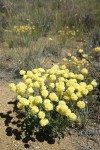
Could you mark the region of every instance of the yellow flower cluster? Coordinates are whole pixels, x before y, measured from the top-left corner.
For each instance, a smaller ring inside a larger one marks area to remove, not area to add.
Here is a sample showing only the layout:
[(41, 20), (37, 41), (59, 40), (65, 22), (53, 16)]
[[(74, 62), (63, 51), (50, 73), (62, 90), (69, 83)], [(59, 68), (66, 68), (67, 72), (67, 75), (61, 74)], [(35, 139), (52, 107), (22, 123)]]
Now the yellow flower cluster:
[(36, 28), (34, 26), (30, 26), (29, 24), (27, 25), (23, 25), (17, 26), (16, 24), (13, 28), (13, 30), (17, 33), (23, 33), (30, 32)]
[[(78, 71), (79, 73), (80, 69), (83, 69), (84, 66), (88, 68), (89, 64), (89, 62), (84, 58), (80, 59), (74, 56), (70, 53), (67, 53), (67, 57), (69, 58), (63, 58), (62, 64), (63, 63), (68, 67), (66, 68), (71, 70), (72, 67), (74, 71), (75, 69), (77, 73)], [(82, 50), (80, 49), (80, 51), (84, 51)], [(84, 68), (85, 70), (86, 72), (86, 68)], [(85, 74), (81, 72), (80, 72), (80, 73)], [(73, 77), (72, 73), (71, 74)], [(82, 71), (84, 72), (84, 70)]]
[(33, 69), (32, 71), (28, 70), (28, 71), (23, 70), (19, 71), (21, 76), (22, 74), (23, 82), (19, 82), (16, 86), (14, 83), (9, 84), (10, 87), (12, 91), (17, 93), (17, 97), (18, 103), (17, 105), (18, 109), (23, 109), (27, 107), (30, 109), (31, 113), (39, 118), (39, 122), (40, 126), (44, 127), (50, 123), (50, 116), (51, 112), (54, 112), (59, 114), (60, 115), (65, 117), (71, 121), (75, 121), (78, 117), (76, 112), (78, 112), (76, 110), (85, 108), (86, 104), (83, 97), (82, 101), (82, 97), (86, 96), (90, 92), (97, 86), (97, 82), (95, 80), (91, 80), (91, 82), (90, 83), (86, 83), (85, 78), (88, 73), (88, 69), (83, 67), (82, 66), (83, 64), (88, 63), (84, 60), (79, 60), (74, 56), (70, 55), (72, 56), (70, 56), (73, 61), (81, 64), (81, 67), (80, 71), (76, 73), (71, 71), (68, 67), (66, 62), (69, 60), (65, 59), (64, 60), (64, 64), (55, 65), (50, 69), (44, 70), (46, 69), (41, 68)]
[(80, 32), (77, 30), (75, 31), (74, 29), (70, 30), (68, 29), (70, 28), (67, 28), (63, 30), (59, 30), (58, 33), (60, 36), (69, 37), (75, 37), (76, 35), (76, 33)]
[(63, 115), (69, 118), (70, 120), (75, 121), (77, 118), (77, 116), (73, 113), (71, 111), (68, 107), (65, 102), (60, 100), (57, 106), (56, 107), (56, 111), (62, 115)]

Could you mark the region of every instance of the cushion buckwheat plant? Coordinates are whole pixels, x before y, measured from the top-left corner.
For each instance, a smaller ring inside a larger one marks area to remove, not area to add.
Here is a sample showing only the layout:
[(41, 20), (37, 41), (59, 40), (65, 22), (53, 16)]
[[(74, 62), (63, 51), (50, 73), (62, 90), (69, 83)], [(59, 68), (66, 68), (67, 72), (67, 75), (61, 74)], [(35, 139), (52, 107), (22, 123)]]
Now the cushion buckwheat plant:
[[(14, 83), (10, 83), (10, 88), (12, 91), (17, 93), (17, 108), (22, 111), (25, 115), (25, 121), (24, 126), (25, 130), (29, 130), (33, 132), (33, 134), (40, 131), (41, 130), (46, 131), (49, 135), (54, 137), (63, 135), (66, 131), (67, 126), (68, 127), (75, 127), (76, 124), (80, 122), (80, 115), (79, 117), (80, 112), (83, 113), (87, 106), (88, 102), (88, 97), (89, 95), (97, 85), (95, 79), (89, 79), (88, 75), (89, 77), (88, 63), (85, 59), (79, 60), (74, 56), (70, 55), (70, 59), (64, 58), (63, 60), (63, 64), (58, 65), (54, 65), (51, 69), (46, 70), (42, 68), (34, 69), (30, 71), (21, 70), (20, 73), (22, 76), (23, 81), (18, 83), (16, 86)], [(87, 68), (85, 67), (83, 66), (87, 66)]]

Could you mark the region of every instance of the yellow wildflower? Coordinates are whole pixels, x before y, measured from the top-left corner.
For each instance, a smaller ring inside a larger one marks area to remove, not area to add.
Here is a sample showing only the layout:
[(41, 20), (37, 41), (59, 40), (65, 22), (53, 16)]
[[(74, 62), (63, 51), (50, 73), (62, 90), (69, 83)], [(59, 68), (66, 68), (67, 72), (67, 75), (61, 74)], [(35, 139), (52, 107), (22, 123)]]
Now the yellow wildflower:
[(81, 109), (85, 108), (85, 102), (83, 101), (78, 101), (77, 103), (77, 107), (79, 107)]
[(55, 86), (55, 84), (54, 83), (50, 83), (49, 86), (49, 87), (53, 89)]
[(26, 71), (24, 70), (20, 70), (20, 75), (25, 75)]
[(85, 77), (81, 74), (78, 74), (77, 77), (78, 80), (83, 80), (84, 78)]
[(14, 92), (16, 92), (16, 85), (14, 83), (10, 83), (9, 85), (10, 89)]
[(83, 49), (79, 49), (78, 52), (79, 53), (83, 53)]
[(51, 101), (58, 101), (58, 96), (54, 93), (50, 93), (49, 97)]
[(29, 104), (29, 100), (25, 98), (22, 97), (19, 102), (23, 104), (24, 106), (28, 106)]
[(41, 94), (45, 99), (48, 95), (48, 91), (46, 90), (42, 90), (41, 93)]
[(46, 103), (45, 102), (44, 107), (46, 111), (50, 111), (53, 110), (53, 104), (51, 103)]
[(86, 87), (88, 91), (92, 91), (93, 90), (93, 86), (90, 84), (86, 86)]
[(40, 124), (43, 128), (45, 126), (49, 123), (49, 120), (45, 118), (40, 120)]
[(74, 121), (78, 118), (77, 117), (74, 113), (70, 113), (69, 115), (69, 119), (72, 121)]
[(22, 103), (18, 102), (17, 105), (18, 110), (19, 109), (23, 109), (24, 107), (24, 105)]
[(71, 110), (69, 109), (67, 109), (66, 112), (65, 116), (67, 116), (67, 117), (71, 114)]
[(41, 96), (35, 96), (34, 101), (36, 104), (42, 103), (42, 99)]
[(85, 68), (84, 67), (81, 71), (82, 74), (88, 74), (88, 70)]
[(96, 79), (95, 81), (94, 79), (91, 83), (92, 86), (93, 84), (93, 87), (96, 87), (97, 85)]
[(39, 119), (44, 119), (45, 117), (45, 112), (43, 111), (39, 111), (38, 115)]
[(34, 92), (34, 91), (32, 87), (31, 87), (27, 89), (27, 93), (29, 94), (33, 94)]
[(36, 106), (32, 106), (31, 110), (33, 114), (37, 114), (39, 112), (39, 108)]
[(74, 92), (73, 94), (72, 92), (71, 99), (75, 101), (79, 99), (78, 98), (76, 94)]

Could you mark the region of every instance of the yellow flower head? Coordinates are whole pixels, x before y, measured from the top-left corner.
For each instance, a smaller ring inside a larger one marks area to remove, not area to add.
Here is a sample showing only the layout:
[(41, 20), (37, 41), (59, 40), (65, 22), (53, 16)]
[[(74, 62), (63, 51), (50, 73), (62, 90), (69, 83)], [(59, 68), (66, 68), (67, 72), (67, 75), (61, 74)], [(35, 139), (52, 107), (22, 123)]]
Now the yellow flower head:
[(65, 70), (67, 68), (65, 67), (67, 66), (64, 65), (60, 66), (61, 71), (62, 70)]
[(38, 74), (38, 70), (37, 69), (33, 69), (32, 72), (36, 74), (37, 72)]
[(58, 106), (57, 104), (56, 111), (58, 112), (62, 115), (66, 115), (66, 111), (68, 110), (68, 106), (65, 104), (59, 104)]
[(73, 87), (77, 90), (80, 90), (81, 87), (80, 84), (76, 83), (73, 83)]
[(67, 88), (66, 92), (69, 96), (70, 95), (75, 91), (75, 88), (72, 86), (71, 86)]
[(79, 98), (83, 97), (82, 96), (81, 92), (77, 91), (79, 92), (76, 92), (76, 96)]
[(63, 77), (59, 77), (58, 80), (60, 82), (64, 82), (65, 80), (65, 78)]
[(48, 91), (46, 90), (42, 90), (41, 93), (41, 94), (45, 99), (48, 95)]
[(67, 61), (67, 59), (65, 58), (63, 58), (63, 61)]
[(49, 123), (49, 120), (45, 118), (40, 120), (40, 124), (43, 128), (45, 126)]
[(33, 96), (29, 96), (28, 101), (29, 99), (30, 104), (35, 104), (35, 97)]
[(44, 99), (44, 100), (43, 104), (46, 105), (46, 104), (50, 104), (52, 102), (48, 99)]
[(32, 82), (31, 84), (30, 82), (29, 87), (33, 87), (32, 88), (34, 87)]
[(92, 91), (93, 90), (93, 86), (90, 84), (86, 86), (86, 87), (88, 91)]
[(69, 119), (72, 121), (74, 121), (78, 118), (77, 117), (74, 113), (70, 113), (69, 115)]
[(59, 92), (63, 92), (65, 90), (65, 86), (61, 84), (58, 84), (57, 88), (56, 86), (56, 91)]
[(93, 50), (95, 50), (95, 52), (100, 52), (100, 47), (97, 47)]
[(53, 110), (53, 104), (51, 103), (46, 103), (45, 102), (44, 107), (46, 111), (50, 111)]
[(25, 80), (29, 77), (26, 75), (27, 74), (23, 75), (23, 79)]
[(41, 96), (35, 96), (34, 101), (36, 104), (41, 104), (42, 103), (42, 99)]
[(34, 74), (33, 73), (32, 80), (37, 81), (39, 81), (40, 77), (39, 79), (40, 74), (38, 73)]
[(68, 117), (71, 113), (71, 110), (69, 109), (67, 109), (65, 115), (66, 116)]
[(52, 75), (56, 73), (57, 69), (56, 69), (52, 67), (52, 68), (47, 70), (46, 73), (50, 75)]
[(57, 103), (60, 105), (66, 105), (65, 101), (61, 100)]
[(41, 74), (42, 73), (46, 71), (42, 68), (38, 68), (38, 70)]
[(73, 55), (71, 53), (67, 53), (67, 56), (71, 57)]
[(22, 98), (21, 95), (17, 95), (17, 100), (20, 100)]
[(79, 49), (78, 52), (79, 53), (83, 53), (83, 49)]
[(49, 86), (49, 87), (53, 89), (55, 86), (55, 84), (54, 83), (50, 83)]
[(86, 95), (90, 92), (85, 88), (84, 87), (81, 89), (81, 93), (84, 95)]
[(56, 80), (56, 76), (54, 75), (50, 75), (49, 77), (50, 81), (55, 81)]
[(50, 93), (49, 97), (51, 101), (58, 101), (58, 96), (54, 93)]
[(77, 103), (77, 107), (79, 107), (81, 109), (85, 108), (85, 102), (83, 101), (78, 101)]
[(34, 89), (35, 88), (39, 88), (40, 86), (38, 82), (36, 80), (33, 84)]
[(38, 81), (41, 86), (44, 85), (45, 80), (43, 78), (39, 78)]
[[(66, 86), (70, 87), (69, 86), (73, 86), (74, 87), (73, 85), (74, 85), (77, 81), (76, 79), (70, 79), (70, 80), (66, 80)], [(76, 87), (76, 86), (75, 87)]]
[(85, 68), (84, 67), (81, 71), (82, 74), (88, 74), (88, 70)]
[(20, 70), (20, 75), (25, 75), (26, 73), (26, 71), (24, 70)]
[(85, 58), (87, 58), (89, 56), (86, 54), (81, 55)]
[(27, 75), (30, 79), (31, 77), (32, 79), (33, 75), (32, 71), (27, 71)]
[(77, 77), (78, 80), (83, 80), (84, 78), (85, 77), (81, 74), (78, 74)]
[(18, 102), (17, 105), (18, 110), (19, 109), (23, 109), (24, 107), (24, 105), (22, 103)]
[(49, 39), (49, 41), (52, 41), (53, 40), (50, 36)]
[(37, 106), (33, 106), (32, 105), (31, 110), (33, 114), (37, 114), (39, 112), (39, 108)]
[(85, 82), (80, 82), (79, 86), (80, 84), (80, 89), (82, 87), (86, 88), (86, 86), (87, 86)]
[(10, 83), (9, 85), (10, 89), (14, 92), (16, 92), (16, 85), (14, 83)]
[(44, 119), (45, 117), (45, 112), (43, 111), (39, 111), (38, 115), (39, 119)]
[(95, 87), (97, 86), (97, 84), (96, 80), (93, 80), (91, 83), (92, 86)]
[(31, 82), (32, 84), (32, 79), (31, 78), (27, 78), (25, 81), (25, 82), (28, 86)]
[(73, 94), (72, 92), (71, 99), (75, 101), (79, 99), (78, 98), (76, 94), (74, 92)]
[(31, 87), (27, 89), (27, 92), (29, 95), (34, 93), (34, 91), (32, 87)]
[(27, 88), (26, 84), (22, 82), (19, 82), (16, 87), (17, 91), (17, 93), (22, 94), (24, 94)]
[(45, 75), (41, 77), (43, 78), (42, 79), (45, 81), (47, 78)]
[(73, 72), (69, 72), (68, 75), (69, 78), (75, 78), (75, 74)]
[(41, 90), (46, 90), (47, 89), (45, 85), (42, 85), (41, 88)]
[(63, 98), (67, 101), (69, 101), (71, 99), (69, 95), (65, 95)]
[(19, 102), (25, 106), (28, 106), (29, 104), (29, 100), (25, 98), (21, 98)]

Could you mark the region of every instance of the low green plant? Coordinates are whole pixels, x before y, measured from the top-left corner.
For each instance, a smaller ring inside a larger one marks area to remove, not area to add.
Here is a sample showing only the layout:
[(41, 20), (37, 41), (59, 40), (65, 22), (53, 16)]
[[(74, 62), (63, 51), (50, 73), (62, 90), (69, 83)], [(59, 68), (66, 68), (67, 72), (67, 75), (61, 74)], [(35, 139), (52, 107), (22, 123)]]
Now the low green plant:
[(96, 81), (90, 77), (88, 66), (89, 66), (88, 62), (85, 58), (81, 60), (73, 56), (69, 53), (68, 53), (67, 57), (69, 57), (62, 60), (61, 64), (57, 65), (55, 65), (50, 69), (46, 70), (42, 68), (32, 69), (32, 71), (28, 70), (28, 71), (23, 70), (19, 71), (21, 76), (22, 74), (23, 82), (19, 82), (16, 86), (13, 82), (9, 85), (12, 91), (17, 93), (17, 98), (18, 102), (17, 104), (17, 108), (25, 114), (24, 123), (24, 128), (26, 132), (30, 132), (34, 134), (41, 131), (46, 134), (47, 134), (52, 137), (62, 137), (66, 135), (66, 131), (68, 127), (72, 127), (74, 128), (79, 125), (81, 127), (86, 124), (87, 110), (89, 103), (88, 98), (93, 90), (97, 85)]

